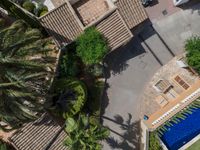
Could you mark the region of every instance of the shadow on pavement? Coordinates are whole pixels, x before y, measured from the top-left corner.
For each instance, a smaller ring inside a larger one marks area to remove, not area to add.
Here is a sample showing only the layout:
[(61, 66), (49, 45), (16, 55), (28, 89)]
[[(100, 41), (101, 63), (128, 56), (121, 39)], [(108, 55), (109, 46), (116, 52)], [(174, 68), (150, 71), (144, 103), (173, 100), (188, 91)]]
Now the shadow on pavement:
[(126, 120), (124, 120), (122, 116), (118, 115), (114, 116), (114, 120), (104, 116), (101, 117), (104, 119), (106, 119), (115, 123), (119, 125), (123, 132), (123, 134), (121, 134), (117, 132), (110, 128), (109, 127), (110, 132), (111, 132), (119, 136), (120, 138), (120, 140), (113, 137), (109, 137), (106, 141), (112, 149), (116, 149), (131, 150), (139, 150), (140, 148), (140, 121), (132, 122), (132, 115), (130, 114), (128, 114), (128, 119)]
[(189, 9), (191, 9), (191, 14), (192, 14), (196, 11), (198, 11), (199, 16), (200, 14), (200, 1), (198, 0), (193, 0), (189, 1), (189, 2), (179, 6), (180, 8), (184, 10)]
[(119, 74), (125, 70), (126, 70), (129, 65), (128, 65), (127, 61), (135, 57), (144, 53), (145, 53), (145, 49), (142, 47), (141, 42), (137, 39), (139, 38), (135, 37), (131, 40), (125, 45), (115, 50), (109, 54), (105, 57), (104, 62), (106, 68), (105, 70), (105, 74), (106, 78), (109, 78), (110, 76), (111, 71), (113, 75)]

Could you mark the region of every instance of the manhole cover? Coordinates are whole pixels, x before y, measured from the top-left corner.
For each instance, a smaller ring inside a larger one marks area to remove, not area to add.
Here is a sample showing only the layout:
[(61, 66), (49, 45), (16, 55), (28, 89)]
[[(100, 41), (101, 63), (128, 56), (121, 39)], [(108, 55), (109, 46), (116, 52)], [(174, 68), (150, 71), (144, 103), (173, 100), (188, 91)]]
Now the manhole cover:
[(162, 13), (164, 16), (168, 14), (167, 10), (166, 9), (162, 11)]

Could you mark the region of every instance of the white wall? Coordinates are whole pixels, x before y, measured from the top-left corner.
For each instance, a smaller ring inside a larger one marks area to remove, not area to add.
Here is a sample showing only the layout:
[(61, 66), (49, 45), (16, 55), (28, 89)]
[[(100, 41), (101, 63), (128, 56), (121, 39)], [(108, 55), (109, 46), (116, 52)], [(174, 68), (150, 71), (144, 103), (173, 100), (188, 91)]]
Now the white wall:
[(50, 11), (55, 8), (55, 7), (51, 1), (52, 0), (46, 0), (43, 2), (45, 3), (43, 4), (47, 6), (49, 11)]
[(79, 1), (80, 0), (69, 0), (70, 4), (72, 5)]
[(173, 0), (175, 6), (177, 6), (188, 2), (190, 0)]

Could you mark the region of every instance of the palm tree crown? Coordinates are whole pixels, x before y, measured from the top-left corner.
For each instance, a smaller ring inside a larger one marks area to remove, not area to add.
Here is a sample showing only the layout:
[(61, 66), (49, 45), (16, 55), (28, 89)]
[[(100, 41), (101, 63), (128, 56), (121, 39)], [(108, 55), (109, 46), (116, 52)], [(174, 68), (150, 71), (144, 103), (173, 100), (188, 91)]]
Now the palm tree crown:
[[(37, 113), (41, 111), (42, 109), (41, 105), (45, 99), (45, 95), (49, 87), (50, 80), (53, 73), (52, 65), (55, 60), (48, 55), (52, 50), (49, 45), (51, 44), (50, 39), (43, 39), (42, 35), (38, 29), (33, 29), (28, 26), (25, 22), (19, 20), (14, 22), (11, 26), (0, 31), (0, 121), (6, 122), (10, 125), (19, 125), (21, 122), (36, 118), (37, 117)], [(1, 129), (3, 127), (0, 125)]]

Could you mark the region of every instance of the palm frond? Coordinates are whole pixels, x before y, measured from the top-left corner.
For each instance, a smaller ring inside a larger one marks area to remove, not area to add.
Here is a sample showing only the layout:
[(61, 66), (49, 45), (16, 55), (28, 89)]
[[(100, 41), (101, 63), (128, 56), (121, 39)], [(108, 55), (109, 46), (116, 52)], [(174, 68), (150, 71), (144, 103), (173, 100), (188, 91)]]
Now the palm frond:
[(16, 98), (22, 98), (26, 97), (35, 98), (34, 94), (32, 93), (27, 93), (19, 91), (13, 90), (6, 90), (3, 92), (9, 96), (9, 97)]

